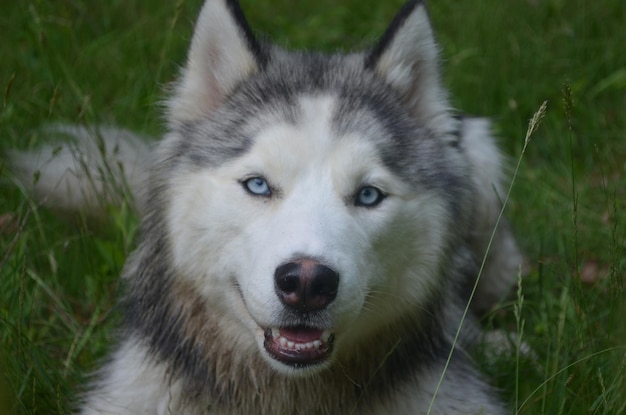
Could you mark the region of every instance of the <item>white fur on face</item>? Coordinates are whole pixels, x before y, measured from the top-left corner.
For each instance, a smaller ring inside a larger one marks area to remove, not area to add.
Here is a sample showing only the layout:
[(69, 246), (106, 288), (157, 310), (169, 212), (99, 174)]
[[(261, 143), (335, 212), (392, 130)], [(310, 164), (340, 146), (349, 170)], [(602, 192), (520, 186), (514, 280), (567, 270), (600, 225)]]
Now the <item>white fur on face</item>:
[[(253, 147), (242, 157), (217, 168), (179, 177), (172, 187), (169, 227), (176, 266), (196, 287), (209, 302), (229, 311), (233, 319), (243, 322), (257, 335), (257, 343), (262, 344), (262, 329), (278, 325), (277, 316), (283, 307), (274, 290), (274, 272), (278, 266), (295, 259), (305, 257), (314, 258), (341, 274), (337, 299), (327, 307), (337, 338), (336, 346), (362, 340), (362, 335), (410, 305), (425, 300), (436, 283), (439, 265), (437, 261), (446, 233), (442, 202), (432, 193), (416, 190), (391, 173), (381, 162), (373, 139), (354, 134), (337, 137), (331, 126), (335, 100), (327, 95), (301, 98), (299, 118), (297, 124), (278, 123), (266, 128), (255, 138)], [(389, 195), (380, 205), (370, 208), (354, 206), (354, 197), (363, 185), (375, 186)], [(273, 190), (271, 197), (256, 196), (247, 192), (241, 182), (251, 177), (263, 177)]]

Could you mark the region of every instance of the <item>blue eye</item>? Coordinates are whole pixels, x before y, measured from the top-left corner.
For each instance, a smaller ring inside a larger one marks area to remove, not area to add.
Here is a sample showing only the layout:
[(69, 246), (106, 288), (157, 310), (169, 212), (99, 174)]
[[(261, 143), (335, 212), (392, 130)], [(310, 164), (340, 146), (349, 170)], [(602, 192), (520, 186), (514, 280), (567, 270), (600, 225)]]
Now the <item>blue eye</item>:
[(262, 177), (253, 177), (244, 181), (243, 182), (244, 188), (253, 195), (264, 196), (270, 196), (271, 192), (270, 188), (266, 180)]
[(355, 206), (366, 207), (373, 207), (379, 204), (385, 199), (386, 195), (382, 191), (375, 187), (371, 186), (364, 186), (358, 190), (355, 200)]

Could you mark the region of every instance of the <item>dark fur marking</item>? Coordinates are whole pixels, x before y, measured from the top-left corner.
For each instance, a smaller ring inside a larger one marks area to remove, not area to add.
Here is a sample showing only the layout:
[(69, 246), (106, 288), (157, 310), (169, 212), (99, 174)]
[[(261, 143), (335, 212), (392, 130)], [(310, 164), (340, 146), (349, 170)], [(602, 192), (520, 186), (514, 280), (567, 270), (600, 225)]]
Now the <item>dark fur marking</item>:
[(463, 120), (467, 117), (463, 114), (459, 113), (454, 112), (456, 113), (452, 113), (452, 117), (456, 122), (456, 128), (449, 134), (455, 138), (454, 140), (450, 142), (450, 146), (455, 148), (459, 148), (463, 135)]
[[(182, 378), (187, 384), (194, 378), (196, 387), (185, 389), (189, 395), (198, 395), (201, 391), (208, 392), (219, 400), (230, 401), (229, 396), (223, 396), (223, 390), (218, 387), (219, 383), (213, 373), (207, 366), (207, 357), (195, 342), (203, 339), (200, 332), (195, 334), (199, 337), (194, 339), (182, 332), (188, 322), (189, 316), (182, 313), (183, 305), (179, 304), (172, 297), (173, 279), (164, 261), (153, 261), (161, 255), (168, 255), (162, 250), (165, 243), (161, 239), (144, 244), (141, 248), (142, 256), (138, 259), (141, 263), (137, 268), (143, 271), (129, 280), (128, 294), (123, 298), (122, 306), (125, 310), (125, 323), (128, 336), (139, 333), (146, 341), (151, 355), (159, 361), (165, 361), (169, 367), (171, 380)], [(194, 298), (185, 298), (193, 303), (184, 305), (193, 309), (200, 315), (206, 312), (203, 305)]]
[(226, 0), (227, 7), (243, 34), (248, 47), (254, 56), (261, 70), (268, 64), (269, 57), (263, 48), (261, 43), (256, 38), (242, 10), (238, 1), (234, 0)]
[(378, 145), (383, 163), (392, 171), (401, 176), (424, 188), (436, 191), (444, 197), (451, 207), (450, 214), (453, 218), (461, 218), (464, 200), (460, 195), (466, 194), (470, 186), (465, 175), (461, 172), (450, 169), (449, 151), (444, 141), (433, 135), (433, 132), (422, 127), (408, 111), (395, 91), (375, 79), (370, 79), (367, 89), (361, 87), (345, 88), (339, 99), (339, 108), (335, 115), (334, 121), (340, 134), (349, 131), (362, 131), (366, 136), (369, 132), (367, 126), (363, 124), (355, 114), (360, 110), (366, 110), (385, 129), (385, 136), (372, 138)]
[(174, 129), (179, 137), (182, 137), (175, 157), (188, 159), (196, 166), (208, 167), (216, 166), (242, 155), (251, 147), (251, 139), (240, 131), (244, 122), (243, 118), (224, 120), (220, 123), (214, 123), (206, 120), (190, 121), (177, 125)]

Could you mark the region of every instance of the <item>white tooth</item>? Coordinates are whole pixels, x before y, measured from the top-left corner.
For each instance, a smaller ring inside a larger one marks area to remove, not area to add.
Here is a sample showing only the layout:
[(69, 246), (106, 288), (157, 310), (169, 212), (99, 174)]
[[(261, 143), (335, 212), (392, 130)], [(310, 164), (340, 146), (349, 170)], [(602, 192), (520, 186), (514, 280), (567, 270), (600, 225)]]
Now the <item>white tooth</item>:
[(289, 340), (281, 335), (278, 329), (271, 329), (273, 339), (279, 343), (281, 347), (286, 348), (297, 351), (308, 351), (317, 350), (326, 342), (327, 342), (332, 335), (332, 332), (328, 331), (323, 332), (319, 339), (310, 342), (302, 343), (297, 343), (293, 341)]

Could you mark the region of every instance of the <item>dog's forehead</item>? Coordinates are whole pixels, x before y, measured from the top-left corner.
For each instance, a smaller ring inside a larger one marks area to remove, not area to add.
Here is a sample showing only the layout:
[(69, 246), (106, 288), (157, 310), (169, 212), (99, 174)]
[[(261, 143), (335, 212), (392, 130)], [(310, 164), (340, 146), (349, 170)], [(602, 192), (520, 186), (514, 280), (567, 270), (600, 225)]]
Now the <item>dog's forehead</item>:
[(320, 93), (311, 95), (305, 94), (297, 98), (294, 103), (296, 110), (292, 112), (293, 117), (280, 118), (270, 123), (265, 124), (253, 138), (252, 148), (248, 157), (260, 159), (259, 164), (279, 166), (290, 171), (293, 176), (310, 169), (318, 170), (331, 169), (336, 172), (340, 170), (351, 175), (366, 175), (364, 166), (368, 166), (371, 170), (382, 168), (382, 161), (374, 138), (385, 134), (380, 124), (366, 115), (356, 113), (351, 116), (362, 118), (359, 128), (344, 129), (337, 120), (341, 101), (336, 94)]
[[(325, 122), (317, 124), (320, 129), (328, 127), (332, 132), (331, 137), (357, 136), (375, 146), (381, 161), (390, 170), (406, 180), (431, 186), (436, 183), (447, 185), (450, 178), (445, 169), (445, 145), (419, 124), (405, 106), (399, 94), (371, 71), (363, 67), (363, 55), (328, 55), (304, 53), (290, 53), (277, 51), (268, 67), (240, 84), (224, 104), (205, 119), (187, 122), (175, 127), (183, 142), (176, 148), (180, 155), (202, 168), (213, 167), (246, 154), (263, 131), (280, 124), (299, 126), (306, 124), (307, 128), (316, 128), (315, 123), (304, 123), (317, 113), (326, 115)], [(321, 100), (310, 102), (309, 97), (333, 97), (332, 102)], [(436, 180), (424, 180), (424, 174), (436, 176)]]

